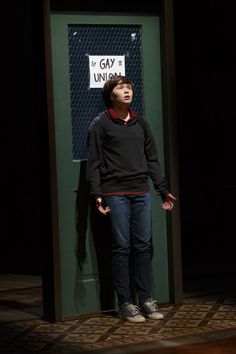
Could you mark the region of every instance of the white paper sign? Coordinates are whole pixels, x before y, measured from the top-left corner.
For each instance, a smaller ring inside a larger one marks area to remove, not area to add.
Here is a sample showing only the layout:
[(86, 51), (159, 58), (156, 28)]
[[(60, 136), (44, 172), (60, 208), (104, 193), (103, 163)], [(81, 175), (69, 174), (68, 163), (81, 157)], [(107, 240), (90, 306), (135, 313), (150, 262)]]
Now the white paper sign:
[(125, 74), (125, 57), (123, 56), (89, 56), (89, 60), (90, 82), (90, 88), (102, 88), (104, 84), (111, 76), (115, 74), (124, 76)]

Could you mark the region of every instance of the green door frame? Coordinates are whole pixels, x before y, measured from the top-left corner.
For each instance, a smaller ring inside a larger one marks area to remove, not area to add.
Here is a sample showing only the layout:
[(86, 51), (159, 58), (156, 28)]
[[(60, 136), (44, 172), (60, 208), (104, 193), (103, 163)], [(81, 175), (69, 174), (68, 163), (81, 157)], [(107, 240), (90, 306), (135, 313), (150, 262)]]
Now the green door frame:
[[(44, 318), (50, 321), (59, 321), (63, 318), (61, 304), (61, 280), (60, 267), (59, 236), (59, 227), (57, 191), (55, 136), (53, 101), (51, 43), (50, 18), (51, 10), (52, 6), (50, 0), (44, 0), (44, 31), (45, 39), (46, 71), (48, 114), (49, 143), (51, 182), (52, 238), (47, 242), (51, 253), (47, 255), (51, 260), (49, 267), (47, 276), (43, 276), (44, 298), (43, 296), (44, 308)], [(165, 141), (165, 167), (170, 177), (169, 183), (171, 191), (178, 197), (178, 171), (176, 143), (175, 103), (174, 66), (173, 18), (173, 11), (172, 0), (163, 0), (160, 13), (162, 41), (161, 46), (162, 63), (163, 101)], [(176, 304), (180, 304), (182, 300), (182, 274), (180, 240), (180, 221), (178, 199), (177, 201), (175, 211), (169, 215), (167, 222), (168, 246), (169, 271), (170, 301)], [(118, 12), (115, 8), (113, 4), (112, 12)], [(79, 4), (77, 10), (80, 11)]]

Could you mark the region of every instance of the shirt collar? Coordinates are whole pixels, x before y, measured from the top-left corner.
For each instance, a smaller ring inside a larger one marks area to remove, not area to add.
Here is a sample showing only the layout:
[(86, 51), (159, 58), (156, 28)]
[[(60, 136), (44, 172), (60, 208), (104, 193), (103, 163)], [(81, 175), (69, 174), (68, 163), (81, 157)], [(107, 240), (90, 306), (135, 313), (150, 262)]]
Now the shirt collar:
[[(114, 109), (110, 108), (108, 108), (107, 111), (110, 115), (112, 119), (120, 119), (120, 118)], [(133, 111), (130, 108), (129, 110), (130, 116), (130, 120), (131, 120), (137, 117), (137, 113)]]

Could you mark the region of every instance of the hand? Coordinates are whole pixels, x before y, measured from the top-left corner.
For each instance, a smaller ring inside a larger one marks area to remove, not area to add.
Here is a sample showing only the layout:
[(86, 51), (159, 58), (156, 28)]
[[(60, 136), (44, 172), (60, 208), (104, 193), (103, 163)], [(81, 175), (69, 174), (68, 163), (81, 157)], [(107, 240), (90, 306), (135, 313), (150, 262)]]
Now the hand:
[(110, 212), (111, 209), (109, 207), (105, 207), (104, 209), (103, 202), (103, 201), (101, 197), (100, 197), (96, 199), (96, 206), (99, 212), (103, 214), (104, 215), (105, 215)]
[(174, 205), (173, 201), (177, 199), (170, 193), (167, 193), (165, 196), (165, 198), (162, 204), (161, 203), (161, 208), (167, 211), (171, 211), (173, 209)]

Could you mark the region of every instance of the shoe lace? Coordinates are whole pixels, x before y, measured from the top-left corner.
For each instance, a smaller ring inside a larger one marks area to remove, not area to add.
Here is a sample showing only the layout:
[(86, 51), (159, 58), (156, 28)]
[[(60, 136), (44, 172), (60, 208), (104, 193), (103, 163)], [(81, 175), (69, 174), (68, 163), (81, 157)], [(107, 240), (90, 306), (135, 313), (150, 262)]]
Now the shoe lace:
[(135, 315), (139, 314), (140, 310), (140, 309), (137, 305), (129, 304), (130, 305), (126, 305), (125, 307), (128, 312), (131, 316), (135, 316)]
[(145, 303), (145, 304), (150, 310), (154, 312), (157, 311), (158, 311), (157, 301), (152, 299), (151, 297), (150, 299), (148, 299)]

